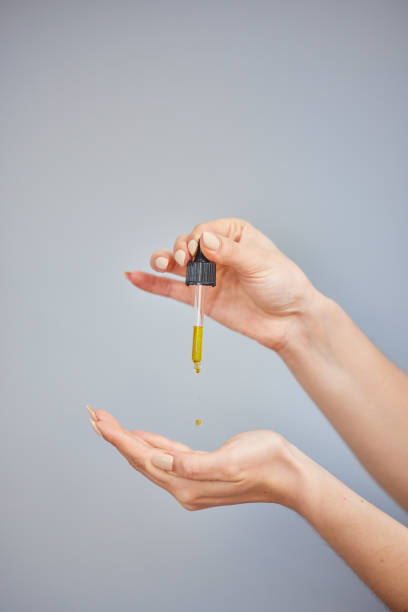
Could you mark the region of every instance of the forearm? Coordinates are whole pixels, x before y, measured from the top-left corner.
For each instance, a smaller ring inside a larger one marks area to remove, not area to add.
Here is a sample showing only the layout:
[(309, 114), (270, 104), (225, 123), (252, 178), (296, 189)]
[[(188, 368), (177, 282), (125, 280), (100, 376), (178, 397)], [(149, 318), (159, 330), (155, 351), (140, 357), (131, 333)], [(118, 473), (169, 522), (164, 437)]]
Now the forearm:
[(408, 509), (408, 481), (406, 473), (400, 466), (408, 465), (408, 376), (388, 360), (368, 339), (341, 308), (331, 300), (315, 292), (309, 309), (292, 325), (287, 341), (279, 353), (294, 375), (309, 395), (321, 409), (363, 464), (376, 479), (399, 503)]
[(330, 474), (296, 449), (293, 449), (301, 476), (297, 502), (295, 508), (359, 576), (392, 610), (401, 611), (408, 609), (408, 529), (359, 496)]

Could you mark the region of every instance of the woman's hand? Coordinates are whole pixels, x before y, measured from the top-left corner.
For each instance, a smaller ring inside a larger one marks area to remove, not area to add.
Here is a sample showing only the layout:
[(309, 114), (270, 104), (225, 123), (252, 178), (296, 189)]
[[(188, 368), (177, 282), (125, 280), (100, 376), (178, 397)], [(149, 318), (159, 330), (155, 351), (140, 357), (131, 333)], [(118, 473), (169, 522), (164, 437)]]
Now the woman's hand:
[(215, 452), (192, 451), (189, 447), (156, 434), (140, 431), (127, 431), (107, 412), (88, 408), (92, 427), (123, 454), (133, 468), (173, 495), (186, 510), (197, 510), (216, 506), (255, 502), (274, 502), (287, 506), (302, 515), (329, 544), (392, 610), (406, 611), (408, 600), (408, 529), (367, 502), (274, 432), (262, 430), (243, 433), (232, 438)]
[(299, 496), (299, 485), (300, 471), (298, 467), (299, 459), (295, 457), (296, 450), (279, 434), (266, 430), (252, 431), (234, 436), (215, 452), (194, 451), (189, 447), (159, 435), (142, 431), (129, 431), (122, 427), (109, 413), (102, 410), (94, 411), (88, 407), (91, 425), (125, 457), (133, 468), (173, 495), (186, 510), (197, 510), (216, 506), (255, 502), (274, 502), (296, 509)]
[[(298, 266), (277, 249), (268, 238), (249, 223), (241, 219), (227, 218), (197, 225), (191, 233), (179, 236), (175, 242), (173, 250), (157, 250), (151, 257), (151, 266), (157, 273), (169, 272), (185, 278), (187, 264), (195, 254), (199, 238), (201, 248), (206, 257), (217, 264), (217, 286), (206, 291), (205, 313), (231, 329), (240, 332), (277, 351), (285, 344), (290, 326), (318, 293)], [(181, 281), (156, 276), (139, 271), (125, 272), (127, 278), (136, 286), (146, 291), (169, 297), (189, 304), (193, 304), (193, 290)]]

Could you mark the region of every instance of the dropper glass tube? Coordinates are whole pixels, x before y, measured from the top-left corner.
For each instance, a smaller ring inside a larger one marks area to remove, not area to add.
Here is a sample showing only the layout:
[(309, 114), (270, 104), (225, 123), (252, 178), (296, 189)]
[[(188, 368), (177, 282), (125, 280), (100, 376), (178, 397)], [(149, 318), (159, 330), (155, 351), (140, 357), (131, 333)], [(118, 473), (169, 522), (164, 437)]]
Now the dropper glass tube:
[(195, 372), (200, 373), (202, 365), (202, 343), (203, 333), (204, 311), (204, 304), (205, 286), (201, 285), (195, 285), (194, 314), (193, 342), (192, 345), (192, 359)]
[(194, 309), (194, 322), (192, 352), (192, 359), (195, 372), (200, 373), (202, 366), (202, 347), (203, 333), (204, 311), (204, 300), (206, 287), (216, 287), (216, 264), (208, 260), (202, 252), (200, 246), (200, 240), (198, 240), (196, 253), (193, 260), (188, 262), (186, 273), (186, 286), (195, 286)]

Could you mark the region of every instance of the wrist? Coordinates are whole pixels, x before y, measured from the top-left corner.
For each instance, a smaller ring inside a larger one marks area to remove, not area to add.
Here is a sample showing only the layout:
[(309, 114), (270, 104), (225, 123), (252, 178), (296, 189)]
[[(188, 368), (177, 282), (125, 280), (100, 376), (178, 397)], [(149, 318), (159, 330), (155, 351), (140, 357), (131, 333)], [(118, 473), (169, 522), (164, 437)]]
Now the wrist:
[[(315, 500), (318, 496), (318, 488), (316, 484), (316, 471), (326, 472), (320, 466), (280, 435), (280, 449), (276, 454), (276, 446), (270, 461), (266, 477), (263, 483), (263, 490), (267, 492), (267, 499), (261, 501), (267, 501), (285, 506), (305, 517), (310, 513), (315, 505)], [(276, 477), (279, 472), (279, 478)]]
[(284, 361), (289, 361), (298, 354), (299, 349), (316, 347), (320, 345), (321, 349), (326, 352), (324, 346), (328, 344), (328, 339), (330, 332), (330, 328), (336, 325), (341, 309), (335, 301), (329, 298), (311, 286), (298, 313), (292, 316), (288, 322), (284, 338), (276, 351)]
[(292, 444), (287, 442), (288, 447), (289, 461), (292, 473), (292, 478), (287, 481), (291, 482), (290, 493), (286, 497), (286, 503), (282, 504), (290, 508), (314, 526), (316, 517), (320, 515), (325, 502), (325, 497), (334, 484), (342, 485), (335, 477)]
[[(356, 497), (356, 494), (347, 487), (332, 474), (298, 449), (290, 444), (296, 465), (297, 477), (297, 487), (293, 499), (293, 504), (292, 509), (300, 515), (319, 532), (327, 522), (334, 508), (339, 510), (339, 504), (350, 500), (352, 496)], [(342, 520), (340, 516), (335, 519)]]

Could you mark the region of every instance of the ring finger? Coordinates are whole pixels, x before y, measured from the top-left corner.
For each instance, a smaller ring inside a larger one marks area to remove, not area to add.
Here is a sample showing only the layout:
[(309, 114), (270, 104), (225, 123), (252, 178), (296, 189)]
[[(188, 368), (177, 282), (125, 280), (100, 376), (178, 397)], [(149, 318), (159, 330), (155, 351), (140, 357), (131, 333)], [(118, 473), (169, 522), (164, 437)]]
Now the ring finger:
[(180, 276), (185, 276), (185, 268), (179, 265), (175, 259), (172, 252), (166, 249), (162, 249), (153, 253), (150, 260), (150, 264), (153, 270), (160, 273), (164, 273), (168, 272)]

